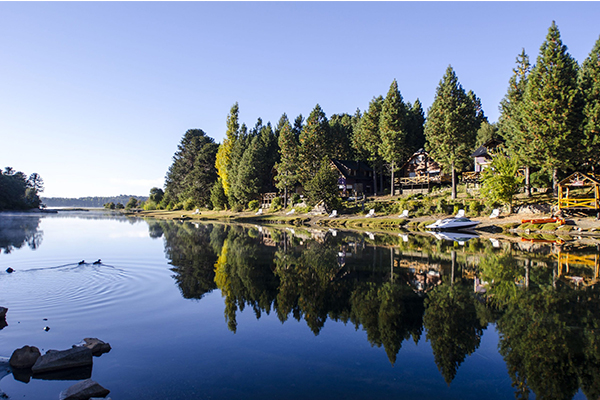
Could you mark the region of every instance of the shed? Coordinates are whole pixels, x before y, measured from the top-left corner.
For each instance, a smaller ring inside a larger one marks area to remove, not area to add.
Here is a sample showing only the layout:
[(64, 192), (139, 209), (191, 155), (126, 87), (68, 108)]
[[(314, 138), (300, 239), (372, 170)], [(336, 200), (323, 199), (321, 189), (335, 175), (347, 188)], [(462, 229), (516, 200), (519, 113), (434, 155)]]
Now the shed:
[(560, 210), (595, 210), (600, 212), (600, 175), (589, 173), (575, 172), (558, 183), (558, 205)]

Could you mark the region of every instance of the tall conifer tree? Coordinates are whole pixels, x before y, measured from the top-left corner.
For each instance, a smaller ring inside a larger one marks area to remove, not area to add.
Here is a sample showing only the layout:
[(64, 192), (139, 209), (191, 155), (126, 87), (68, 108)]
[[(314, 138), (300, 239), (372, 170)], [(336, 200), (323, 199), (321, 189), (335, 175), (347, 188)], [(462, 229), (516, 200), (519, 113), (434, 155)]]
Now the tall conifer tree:
[(299, 144), (285, 112), (279, 121), (277, 129), (279, 132), (279, 140), (278, 138), (280, 160), (276, 165), (277, 174), (275, 178), (277, 182), (276, 184), (277, 188), (284, 191), (285, 207), (287, 207), (288, 189), (293, 188), (299, 180)]
[(425, 115), (420, 100), (417, 98), (413, 104), (407, 103), (408, 118), (407, 135), (406, 139), (408, 148), (408, 154), (409, 156), (425, 146), (424, 128), (425, 120)]
[(352, 139), (352, 143), (355, 153), (360, 160), (368, 162), (373, 169), (373, 185), (374, 194), (377, 194), (377, 185), (376, 172), (380, 169), (383, 164), (383, 160), (380, 154), (379, 148), (381, 141), (379, 131), (379, 127), (381, 112), (384, 100), (382, 96), (378, 96), (373, 98), (369, 104), (369, 108), (364, 114), (358, 124), (358, 128), (354, 133)]
[(307, 119), (305, 124), (299, 137), (300, 147), (300, 156), (303, 178), (307, 180), (315, 176), (321, 165), (322, 158), (326, 156), (330, 158), (331, 150), (330, 129), (327, 118), (319, 104), (317, 104)]
[(225, 193), (228, 194), (230, 186), (230, 173), (231, 153), (238, 136), (239, 126), (239, 106), (237, 102), (232, 107), (227, 118), (227, 126), (226, 137), (223, 141), (218, 150), (215, 165), (218, 171), (218, 175), (221, 180)]
[(379, 149), (382, 157), (390, 167), (391, 174), (390, 193), (394, 196), (394, 176), (395, 170), (404, 157), (406, 157), (408, 152), (408, 147), (406, 139), (407, 135), (406, 131), (407, 127), (407, 111), (398, 87), (397, 81), (394, 79), (383, 103), (380, 118), (379, 128), (381, 141)]
[(567, 47), (562, 43), (558, 26), (553, 22), (541, 47), (536, 63), (529, 76), (529, 80), (525, 94), (525, 104), (523, 116), (523, 121), (527, 128), (525, 142), (532, 144), (525, 149), (528, 153), (527, 158), (535, 160), (537, 166), (553, 171), (553, 186), (557, 194), (557, 171), (572, 167), (581, 155), (577, 151), (582, 140), (581, 130), (582, 112), (582, 102), (577, 83), (578, 67), (576, 62), (567, 51)]
[(525, 166), (525, 189), (527, 196), (531, 196), (530, 181), (530, 170), (529, 166), (533, 164), (535, 160), (531, 159), (532, 154), (528, 150), (532, 144), (525, 141), (531, 140), (531, 136), (527, 135), (527, 127), (523, 121), (524, 104), (524, 98), (531, 66), (530, 65), (529, 58), (524, 49), (522, 51), (516, 58), (516, 66), (513, 70), (513, 75), (509, 80), (509, 85), (507, 93), (500, 103), (500, 115), (498, 123), (498, 127), (499, 133), (505, 141), (505, 145), (512, 157), (516, 157), (520, 165)]
[(476, 135), (478, 129), (477, 122), (480, 116), (473, 96), (469, 96), (461, 86), (453, 69), (449, 66), (437, 89), (433, 103), (429, 109), (425, 126), (426, 148), (429, 153), (446, 171), (450, 171), (452, 175), (452, 198), (456, 199), (456, 170), (461, 168), (470, 161), (470, 155), (474, 146)]
[(585, 103), (583, 111), (583, 145), (587, 163), (591, 164), (595, 171), (600, 165), (600, 63), (600, 37), (596, 42), (590, 54), (583, 63), (580, 72), (579, 80), (581, 90)]

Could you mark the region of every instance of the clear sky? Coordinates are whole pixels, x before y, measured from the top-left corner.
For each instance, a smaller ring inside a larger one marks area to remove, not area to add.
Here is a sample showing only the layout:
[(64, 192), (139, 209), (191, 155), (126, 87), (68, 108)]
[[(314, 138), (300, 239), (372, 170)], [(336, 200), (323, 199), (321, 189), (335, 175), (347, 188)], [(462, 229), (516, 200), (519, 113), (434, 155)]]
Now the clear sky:
[(122, 194), (147, 195), (151, 186), (161, 187), (180, 139), (188, 128), (200, 128), (220, 143), (224, 137), (226, 118), (233, 103), (239, 102), (241, 122), (253, 127), (258, 117), (275, 125), (284, 111), (292, 121), (300, 113), (306, 117), (318, 102), (329, 115), (367, 109), (372, 97), (386, 94), (393, 79), (397, 79), (404, 101), (420, 99), (426, 109), (431, 105), (438, 85), (448, 65), (452, 65), (463, 87), (479, 96), (490, 122), (498, 120), (498, 105), (505, 93), (516, 57), (524, 47), (533, 64), (550, 26), (554, 19), (571, 54), (581, 65), (600, 36), (600, 2), (23, 2), (0, 2), (0, 168), (10, 166), (27, 174), (38, 172), (45, 181), (45, 197), (105, 196)]

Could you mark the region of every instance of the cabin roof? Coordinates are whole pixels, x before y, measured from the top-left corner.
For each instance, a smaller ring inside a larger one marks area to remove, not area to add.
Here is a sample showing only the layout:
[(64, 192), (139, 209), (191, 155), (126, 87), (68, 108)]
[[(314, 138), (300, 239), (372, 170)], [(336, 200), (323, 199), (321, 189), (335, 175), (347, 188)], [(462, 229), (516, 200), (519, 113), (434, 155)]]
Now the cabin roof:
[(575, 172), (559, 182), (558, 185), (561, 186), (591, 186), (600, 185), (600, 176), (596, 175), (579, 172)]
[(505, 142), (504, 141), (500, 139), (490, 139), (475, 150), (471, 155), (471, 157), (490, 157), (488, 150), (493, 149), (497, 147), (501, 144)]
[[(359, 178), (367, 174), (364, 173), (373, 171), (368, 165), (361, 161), (341, 160), (332, 159), (332, 162), (334, 165), (340, 172), (344, 177), (349, 178), (349, 177), (354, 178)], [(349, 172), (353, 170), (359, 171), (363, 172), (355, 176), (351, 176)]]

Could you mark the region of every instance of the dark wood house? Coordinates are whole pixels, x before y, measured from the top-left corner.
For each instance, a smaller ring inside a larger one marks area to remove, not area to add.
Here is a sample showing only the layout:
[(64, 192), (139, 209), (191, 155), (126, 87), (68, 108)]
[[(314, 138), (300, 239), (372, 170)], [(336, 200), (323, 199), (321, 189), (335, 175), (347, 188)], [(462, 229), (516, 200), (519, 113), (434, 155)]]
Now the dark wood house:
[(345, 197), (356, 194), (360, 194), (373, 195), (373, 170), (363, 162), (357, 161), (338, 160), (332, 159), (332, 168), (336, 169), (339, 173), (338, 186), (341, 196)]
[(443, 172), (441, 167), (434, 159), (430, 157), (428, 152), (423, 149), (420, 149), (410, 157), (400, 169), (394, 183), (395, 189), (405, 190), (412, 190), (416, 189), (423, 190), (427, 190), (433, 185), (437, 185), (451, 182), (451, 177), (447, 174)]

